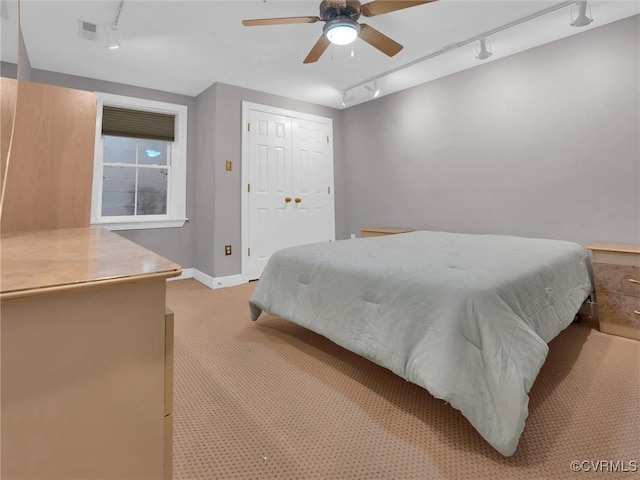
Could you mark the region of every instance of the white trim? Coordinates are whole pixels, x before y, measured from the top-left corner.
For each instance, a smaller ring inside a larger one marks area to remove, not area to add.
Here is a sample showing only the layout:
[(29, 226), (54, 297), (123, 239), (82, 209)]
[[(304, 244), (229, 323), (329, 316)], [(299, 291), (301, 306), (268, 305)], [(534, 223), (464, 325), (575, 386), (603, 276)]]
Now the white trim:
[(182, 219), (162, 220), (129, 221), (108, 221), (92, 222), (90, 226), (96, 226), (115, 231), (126, 230), (149, 229), (182, 227), (189, 220), (183, 217)]
[[(97, 108), (94, 156), (94, 169), (92, 191), (91, 225), (103, 227), (114, 230), (121, 230), (182, 227), (186, 220), (186, 191), (188, 107), (184, 105), (167, 103), (117, 95), (95, 92), (98, 98)], [(102, 217), (100, 212), (102, 207), (102, 164), (103, 158), (102, 121), (102, 112), (105, 105), (127, 108), (134, 108), (138, 110), (172, 114), (176, 117), (175, 139), (171, 147), (170, 181), (167, 192), (167, 215), (154, 215), (151, 219), (144, 216), (118, 217)]]
[(182, 271), (181, 275), (175, 277), (167, 278), (167, 281), (182, 280), (186, 279), (193, 278), (193, 273), (194, 269), (192, 268), (183, 268)]
[(258, 104), (246, 101), (242, 101), (242, 117), (241, 130), (242, 134), (241, 143), (241, 276), (245, 276), (248, 263), (248, 246), (249, 242), (248, 233), (248, 194), (246, 186), (249, 178), (248, 174), (249, 152), (249, 133), (247, 127), (249, 120), (251, 110), (259, 111), (272, 114), (279, 115), (326, 124), (328, 128), (330, 149), (329, 152), (331, 159), (331, 189), (333, 193), (330, 196), (330, 207), (333, 212), (333, 223), (334, 229), (331, 240), (335, 241), (335, 186), (334, 167), (333, 122), (332, 118), (298, 112), (292, 110)]
[(230, 287), (243, 284), (247, 282), (242, 275), (233, 275), (221, 277), (212, 277), (202, 272), (195, 268), (185, 268), (180, 276), (169, 278), (169, 281), (193, 278), (210, 289), (216, 289)]
[(215, 289), (240, 285), (246, 282), (242, 275), (234, 275), (222, 277), (212, 277), (196, 269), (193, 269), (193, 278), (195, 279), (204, 285), (212, 289)]
[(324, 117), (317, 115), (299, 112), (292, 110), (244, 101), (242, 102), (243, 110), (243, 121), (245, 126), (248, 119), (248, 111), (251, 110), (259, 111), (270, 114), (286, 116), (319, 123), (325, 123), (332, 126), (332, 119), (328, 117)]

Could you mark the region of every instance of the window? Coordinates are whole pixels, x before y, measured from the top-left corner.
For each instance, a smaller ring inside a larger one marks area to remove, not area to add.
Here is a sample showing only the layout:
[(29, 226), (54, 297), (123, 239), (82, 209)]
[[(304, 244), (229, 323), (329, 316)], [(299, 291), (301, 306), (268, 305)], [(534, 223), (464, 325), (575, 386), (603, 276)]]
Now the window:
[(182, 227), (186, 220), (186, 164), (187, 106), (98, 93), (98, 106), (92, 204), (92, 225), (101, 226), (115, 230), (176, 227)]

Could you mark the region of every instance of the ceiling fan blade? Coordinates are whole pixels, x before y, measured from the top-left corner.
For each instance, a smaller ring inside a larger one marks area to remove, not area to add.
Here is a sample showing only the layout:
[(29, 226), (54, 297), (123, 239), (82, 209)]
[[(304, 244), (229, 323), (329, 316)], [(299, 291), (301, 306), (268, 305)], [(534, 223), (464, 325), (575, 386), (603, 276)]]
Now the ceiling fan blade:
[(389, 56), (393, 56), (403, 49), (403, 46), (367, 24), (360, 24), (361, 29), (360, 32), (359, 37), (363, 40), (379, 50)]
[(287, 24), (310, 23), (315, 23), (321, 19), (318, 17), (282, 17), (280, 18), (276, 18), (254, 19), (243, 20), (242, 23), (245, 26), (253, 26), (272, 25)]
[(311, 50), (303, 62), (304, 64), (316, 62), (324, 52), (330, 44), (330, 42), (324, 34), (323, 34), (312, 48)]
[(360, 14), (366, 17), (369, 17), (399, 10), (424, 4), (433, 2), (437, 0), (412, 1), (392, 0), (376, 0), (361, 6)]

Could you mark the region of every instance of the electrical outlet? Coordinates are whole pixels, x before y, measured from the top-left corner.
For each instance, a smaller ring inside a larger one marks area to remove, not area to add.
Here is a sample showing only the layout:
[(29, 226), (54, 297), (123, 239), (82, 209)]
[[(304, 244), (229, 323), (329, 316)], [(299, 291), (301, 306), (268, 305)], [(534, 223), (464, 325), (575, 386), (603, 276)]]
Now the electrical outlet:
[(230, 245), (225, 245), (225, 255), (231, 255), (232, 253), (232, 246)]
[(351, 233), (350, 235), (350, 239), (354, 239), (356, 238), (356, 234), (355, 233)]

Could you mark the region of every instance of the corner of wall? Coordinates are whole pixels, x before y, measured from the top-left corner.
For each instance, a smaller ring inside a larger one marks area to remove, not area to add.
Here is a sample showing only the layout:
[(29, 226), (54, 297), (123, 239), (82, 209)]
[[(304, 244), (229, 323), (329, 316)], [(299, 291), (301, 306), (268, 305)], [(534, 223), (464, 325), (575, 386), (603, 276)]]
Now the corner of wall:
[(32, 68), (22, 33), (22, 31), (19, 27), (18, 50), (18, 55), (17, 78), (20, 80), (30, 81)]

